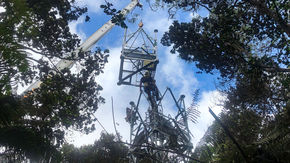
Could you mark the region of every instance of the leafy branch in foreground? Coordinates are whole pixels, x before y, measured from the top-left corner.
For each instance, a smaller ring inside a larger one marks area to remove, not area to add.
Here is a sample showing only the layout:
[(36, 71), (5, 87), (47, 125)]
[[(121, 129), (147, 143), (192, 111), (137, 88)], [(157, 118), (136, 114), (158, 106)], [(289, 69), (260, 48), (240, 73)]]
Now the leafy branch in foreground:
[[(13, 161), (18, 158), (27, 159), (31, 159), (35, 161), (47, 160), (51, 160), (57, 161), (60, 156), (59, 149), (65, 141), (65, 135), (68, 129), (74, 129), (86, 133), (92, 132), (95, 128), (94, 123), (95, 120), (94, 115), (100, 104), (104, 103), (104, 99), (98, 93), (103, 89), (95, 80), (98, 75), (103, 72), (102, 70), (107, 61), (108, 51), (102, 51), (98, 49), (94, 52), (81, 52), (77, 55), (69, 52), (76, 50), (80, 42), (76, 34), (70, 34), (69, 22), (76, 20), (87, 12), (87, 8), (81, 8), (75, 5), (74, 1), (60, 0), (49, 1), (45, 0), (38, 1), (28, 0), (20, 0), (18, 1), (6, 0), (0, 2), (0, 6), (5, 9), (0, 15), (0, 64), (0, 99), (1, 103), (0, 110), (0, 136), (1, 140), (0, 145), (2, 148), (1, 153), (3, 157), (7, 156), (8, 160)], [(40, 79), (42, 83), (39, 88), (28, 92), (23, 96), (17, 95), (15, 91), (17, 87), (31, 84), (36, 79)], [(69, 69), (57, 70), (54, 63), (62, 59), (71, 60), (77, 63), (72, 72)]]

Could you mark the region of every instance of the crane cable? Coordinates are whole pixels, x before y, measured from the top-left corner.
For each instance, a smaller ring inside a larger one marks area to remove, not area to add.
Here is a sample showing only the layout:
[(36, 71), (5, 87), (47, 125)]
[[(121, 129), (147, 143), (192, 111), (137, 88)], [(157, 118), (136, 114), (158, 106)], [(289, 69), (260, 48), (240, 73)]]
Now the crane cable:
[(113, 97), (111, 96), (112, 110), (112, 114), (114, 127), (116, 135), (117, 136), (119, 141), (121, 141), (120, 135), (118, 134), (116, 126), (114, 112), (113, 101)]

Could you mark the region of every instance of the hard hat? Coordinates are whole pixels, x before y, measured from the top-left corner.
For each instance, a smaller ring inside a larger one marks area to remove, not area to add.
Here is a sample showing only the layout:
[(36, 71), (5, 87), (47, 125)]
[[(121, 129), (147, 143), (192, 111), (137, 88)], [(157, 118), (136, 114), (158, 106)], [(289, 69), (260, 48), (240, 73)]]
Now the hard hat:
[(149, 76), (149, 71), (146, 71), (145, 74), (145, 76)]
[(138, 25), (141, 29), (143, 26), (143, 22), (141, 20), (140, 23)]

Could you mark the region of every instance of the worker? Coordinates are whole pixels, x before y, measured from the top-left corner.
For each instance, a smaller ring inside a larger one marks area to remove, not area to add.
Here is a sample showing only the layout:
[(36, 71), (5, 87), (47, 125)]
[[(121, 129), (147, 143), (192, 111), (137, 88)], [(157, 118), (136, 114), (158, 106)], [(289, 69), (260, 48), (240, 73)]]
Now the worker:
[(126, 110), (126, 119), (125, 117), (126, 122), (133, 123), (133, 125), (138, 118), (136, 115), (136, 112), (133, 110), (127, 107)]
[(153, 96), (155, 96), (156, 100), (159, 101), (160, 99), (157, 87), (155, 83), (155, 81), (151, 76), (149, 72), (150, 71), (146, 71), (144, 76), (141, 78), (140, 83), (140, 91), (142, 91), (142, 85), (143, 83), (145, 93), (148, 95), (148, 98), (152, 105), (153, 105)]

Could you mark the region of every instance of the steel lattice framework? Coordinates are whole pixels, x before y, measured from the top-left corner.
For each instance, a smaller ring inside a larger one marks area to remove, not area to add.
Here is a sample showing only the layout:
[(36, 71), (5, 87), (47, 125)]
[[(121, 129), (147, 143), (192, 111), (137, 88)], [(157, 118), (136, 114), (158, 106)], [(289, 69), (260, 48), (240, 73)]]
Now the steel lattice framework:
[(189, 132), (185, 107), (184, 104), (184, 95), (181, 95), (177, 101), (170, 88), (167, 88), (162, 97), (169, 93), (172, 98), (175, 102), (175, 105), (178, 110), (178, 114), (174, 117), (168, 116), (163, 115), (163, 107), (161, 103), (162, 100), (157, 103), (155, 108), (149, 107), (146, 113), (145, 119), (143, 119), (139, 112), (139, 107), (140, 101), (142, 98), (147, 96), (141, 92), (140, 92), (137, 104), (130, 102), (130, 117), (127, 117), (130, 124), (130, 142), (131, 146), (129, 155), (131, 162), (140, 162), (145, 158), (149, 159), (153, 162), (174, 162), (189, 161), (183, 156), (191, 153), (192, 147), (190, 132)]
[[(130, 102), (130, 106), (126, 109), (127, 115), (126, 119), (130, 126), (130, 151), (128, 156), (131, 162), (135, 163), (144, 161), (155, 162), (188, 162), (187, 158), (183, 156), (188, 156), (192, 149), (191, 137), (188, 125), (188, 117), (184, 101), (185, 96), (183, 94), (177, 100), (170, 88), (167, 88), (163, 94), (158, 91), (161, 96), (160, 101), (153, 97), (150, 101), (147, 94), (142, 91), (139, 94), (137, 102)], [(157, 41), (156, 36), (157, 30), (154, 30), (155, 35), (155, 39), (153, 39), (144, 31), (142, 22), (141, 22), (137, 31), (127, 35), (127, 29), (125, 32), (121, 57), (121, 61), (119, 75), (119, 85), (125, 84), (123, 85), (140, 86), (140, 78), (144, 75), (146, 71), (150, 71), (151, 77), (154, 77), (158, 62), (157, 53)], [(163, 111), (162, 100), (165, 95), (170, 95), (175, 104), (176, 110), (178, 110), (176, 117), (164, 116)], [(142, 100), (146, 100), (149, 105), (148, 109), (143, 118), (139, 112), (139, 105)], [(138, 39), (141, 40), (138, 45)]]
[(126, 85), (139, 86), (140, 75), (143, 75), (146, 70), (151, 72), (153, 78), (155, 73), (156, 67), (158, 63), (157, 52), (157, 41), (156, 36), (157, 30), (154, 30), (155, 34), (155, 38), (154, 40), (144, 31), (142, 22), (140, 22), (139, 27), (137, 31), (127, 35), (127, 28), (125, 31), (122, 49), (121, 55), (121, 59), (119, 75), (119, 80), (118, 85)]

